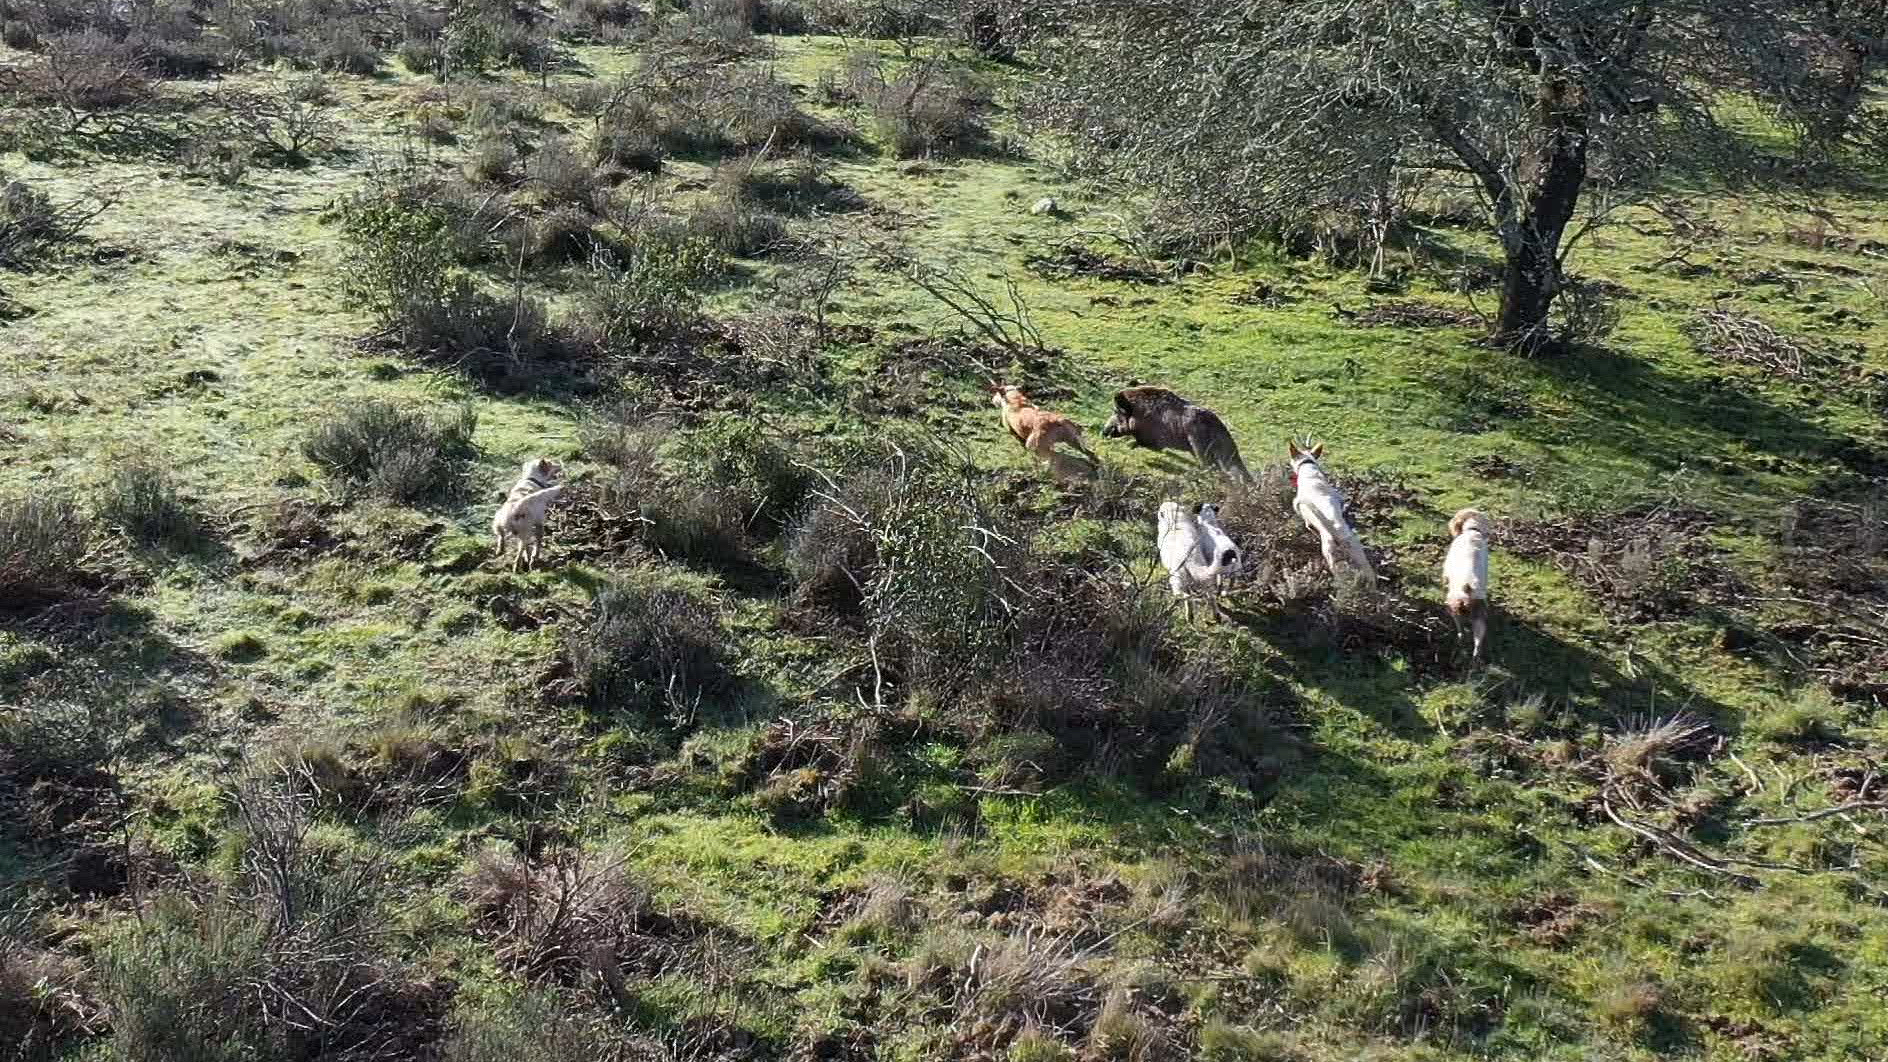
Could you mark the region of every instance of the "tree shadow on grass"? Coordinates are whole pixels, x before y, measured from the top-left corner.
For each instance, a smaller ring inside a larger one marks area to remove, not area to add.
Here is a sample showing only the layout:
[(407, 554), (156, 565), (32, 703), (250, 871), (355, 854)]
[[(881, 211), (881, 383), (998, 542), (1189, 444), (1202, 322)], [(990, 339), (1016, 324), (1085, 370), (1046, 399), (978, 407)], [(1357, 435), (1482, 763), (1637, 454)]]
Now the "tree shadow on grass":
[[(1582, 444), (1606, 448), (1621, 456), (1675, 467), (1696, 456), (1733, 451), (1730, 443), (1742, 443), (1775, 455), (1822, 464), (1835, 463), (1862, 476), (1888, 475), (1888, 451), (1823, 427), (1800, 413), (1739, 388), (1701, 388), (1698, 381), (1679, 377), (1639, 358), (1600, 348), (1584, 347), (1566, 355), (1534, 362), (1541, 372), (1573, 392), (1584, 410), (1594, 416), (1582, 429)], [(1555, 429), (1551, 437), (1539, 437), (1536, 423), (1522, 421), (1508, 427), (1518, 435), (1551, 444), (1564, 441), (1561, 429)]]
[[(1503, 682), (1572, 707), (1582, 722), (1610, 724), (1630, 715), (1663, 714), (1684, 710), (1722, 725), (1735, 717), (1731, 708), (1697, 690), (1672, 672), (1640, 661), (1631, 676), (1605, 657), (1563, 639), (1496, 606), (1491, 617), (1486, 663), (1476, 666), (1451, 636), (1437, 633), (1435, 641), (1410, 647), (1365, 640), (1370, 632), (1327, 623), (1320, 617), (1290, 612), (1234, 611), (1233, 620), (1286, 658), (1290, 678), (1368, 716), (1391, 733), (1412, 741), (1433, 737), (1437, 725), (1423, 714), (1420, 700), (1435, 685), (1456, 681)], [(1448, 629), (1438, 606), (1427, 620), (1429, 629)]]

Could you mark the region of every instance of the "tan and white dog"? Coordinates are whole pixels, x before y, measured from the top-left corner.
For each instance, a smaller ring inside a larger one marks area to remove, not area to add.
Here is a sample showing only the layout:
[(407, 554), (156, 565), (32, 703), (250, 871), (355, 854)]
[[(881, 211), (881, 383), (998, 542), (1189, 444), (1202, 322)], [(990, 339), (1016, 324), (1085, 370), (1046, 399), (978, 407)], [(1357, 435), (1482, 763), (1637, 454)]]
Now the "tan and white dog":
[(1162, 502), (1157, 515), (1157, 544), (1162, 563), (1169, 573), (1169, 585), (1174, 596), (1183, 600), (1187, 619), (1192, 620), (1194, 596), (1204, 596), (1218, 618), (1226, 615), (1218, 600), (1221, 578), (1237, 567), (1240, 559), (1238, 551), (1214, 520), (1209, 524), (1183, 509), (1176, 501)]
[(1293, 508), (1308, 528), (1319, 535), (1322, 554), (1327, 566), (1334, 576), (1339, 575), (1340, 555), (1373, 589), (1376, 585), (1377, 578), (1356, 532), (1347, 521), (1344, 498), (1318, 464), (1323, 452), (1322, 442), (1302, 451), (1295, 442), (1287, 442), (1295, 491)]
[(545, 457), (525, 461), (519, 478), (494, 516), (492, 526), (497, 542), (497, 551), (502, 561), (509, 539), (516, 539), (519, 548), (511, 566), (515, 572), (522, 561), (527, 567), (535, 564), (541, 547), (543, 525), (548, 507), (563, 492), (561, 467)]
[(1446, 603), (1460, 638), (1463, 618), (1469, 619), (1472, 632), (1472, 659), (1481, 659), (1486, 635), (1489, 591), (1489, 529), (1487, 515), (1473, 508), (1464, 508), (1454, 515), (1449, 524), (1452, 541), (1445, 558), (1443, 570), (1447, 594)]
[(1099, 458), (1084, 445), (1080, 426), (1065, 415), (1044, 410), (1036, 406), (1021, 389), (1015, 386), (995, 386), (992, 392), (992, 404), (1001, 411), (1004, 425), (1021, 446), (1060, 475), (1071, 475), (1070, 460), (1057, 453), (1054, 447), (1059, 443), (1066, 443), (1083, 454), (1094, 466), (1099, 467)]

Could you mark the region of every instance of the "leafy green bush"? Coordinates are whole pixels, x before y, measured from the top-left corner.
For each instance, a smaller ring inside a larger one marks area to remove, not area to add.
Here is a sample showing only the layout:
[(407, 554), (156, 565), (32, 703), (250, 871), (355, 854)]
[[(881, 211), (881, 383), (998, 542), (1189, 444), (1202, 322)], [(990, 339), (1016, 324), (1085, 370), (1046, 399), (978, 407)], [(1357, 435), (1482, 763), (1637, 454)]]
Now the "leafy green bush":
[(475, 453), (472, 440), (477, 414), (467, 406), (446, 417), (434, 417), (375, 399), (348, 403), (318, 421), (300, 445), (304, 456), (330, 474), (365, 486), (376, 493), (395, 500), (408, 501), (440, 493), (456, 483), (460, 469)]
[(646, 345), (663, 342), (692, 327), (699, 319), (700, 287), (725, 269), (723, 259), (711, 241), (652, 226), (630, 237), (613, 250), (597, 247), (581, 283), (575, 326), (580, 342), (602, 353), (631, 353)]
[(531, 299), (507, 303), (483, 289), (458, 263), (461, 259), (489, 252), (474, 208), (451, 200), (440, 186), (418, 182), (373, 188), (347, 201), (340, 210), (343, 234), (354, 253), (342, 282), (344, 291), (375, 317), (386, 338), (399, 346), (424, 353), (506, 349), (517, 354), (540, 352), (556, 345), (542, 306)]

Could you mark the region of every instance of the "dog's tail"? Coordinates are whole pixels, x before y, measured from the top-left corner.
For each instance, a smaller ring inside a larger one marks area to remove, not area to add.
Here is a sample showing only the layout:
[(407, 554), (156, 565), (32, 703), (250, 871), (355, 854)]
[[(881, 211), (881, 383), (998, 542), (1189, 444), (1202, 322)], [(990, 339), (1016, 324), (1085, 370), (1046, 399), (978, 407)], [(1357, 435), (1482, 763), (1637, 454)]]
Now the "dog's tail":
[(1465, 587), (1450, 591), (1446, 603), (1449, 612), (1458, 617), (1468, 617), (1475, 609), (1478, 600), (1472, 596)]
[(1449, 533), (1451, 537), (1459, 536), (1468, 522), (1472, 520), (1480, 520), (1485, 526), (1488, 519), (1484, 513), (1474, 508), (1465, 508), (1458, 511), (1449, 522)]

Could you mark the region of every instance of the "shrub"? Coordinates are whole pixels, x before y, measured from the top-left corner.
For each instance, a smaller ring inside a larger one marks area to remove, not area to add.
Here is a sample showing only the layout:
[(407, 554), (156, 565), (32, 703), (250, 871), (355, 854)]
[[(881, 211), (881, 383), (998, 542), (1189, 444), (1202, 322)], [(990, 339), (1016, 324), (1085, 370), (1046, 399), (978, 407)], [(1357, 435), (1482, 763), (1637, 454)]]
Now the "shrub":
[(592, 156), (597, 164), (642, 173), (653, 174), (661, 172), (663, 160), (662, 136), (658, 120), (652, 109), (642, 103), (627, 103), (615, 107), (600, 115), (591, 141)]
[(732, 417), (719, 419), (683, 437), (678, 456), (691, 467), (690, 481), (709, 483), (739, 505), (747, 526), (758, 524), (778, 531), (795, 518), (802, 508), (814, 481), (812, 473), (795, 461), (795, 455), (750, 420)]
[(783, 220), (761, 208), (744, 186), (737, 168), (720, 170), (707, 196), (686, 216), (686, 229), (693, 236), (710, 244), (723, 254), (733, 257), (761, 257), (780, 247), (787, 240), (787, 229)]
[(145, 461), (134, 461), (117, 468), (103, 488), (96, 508), (99, 518), (105, 523), (143, 542), (185, 548), (193, 543), (200, 529), (200, 521), (180, 493), (167, 470)]
[(699, 317), (699, 287), (724, 269), (722, 259), (713, 243), (696, 237), (678, 236), (647, 228), (614, 251), (595, 248), (578, 297), (577, 329), (582, 341), (599, 352), (624, 354), (665, 341), (692, 327)]
[(38, 35), (29, 23), (15, 19), (6, 19), (0, 26), (0, 43), (19, 51), (37, 51), (41, 43)]
[(315, 44), (307, 50), (306, 59), (322, 70), (361, 76), (370, 76), (378, 70), (381, 60), (381, 49), (356, 27), (344, 23), (317, 38)]
[(587, 260), (599, 244), (594, 232), (595, 217), (580, 208), (569, 205), (560, 205), (530, 219), (525, 227), (523, 252), (528, 260), (541, 263), (558, 263), (576, 260)]
[(519, 161), (518, 151), (509, 139), (501, 134), (487, 133), (479, 138), (468, 154), (464, 167), (465, 176), (470, 180), (488, 183), (506, 183), (512, 179)]
[(443, 51), (437, 39), (409, 38), (401, 42), (397, 50), (397, 55), (403, 67), (412, 74), (439, 74), (444, 57)]
[(476, 413), (468, 406), (447, 417), (436, 418), (381, 401), (367, 400), (348, 404), (318, 421), (301, 443), (304, 456), (330, 474), (364, 485), (374, 492), (394, 500), (407, 501), (437, 494), (455, 484), (461, 467), (473, 454), (472, 436), (476, 425)]
[(528, 162), (528, 174), (542, 201), (548, 206), (561, 207), (565, 206), (588, 210), (595, 210), (602, 194), (602, 181), (596, 169), (567, 140), (555, 139), (545, 142)]
[(145, 72), (144, 64), (133, 43), (115, 39), (94, 29), (48, 35), (39, 54), (22, 65), (0, 72), (0, 85), (9, 89), (19, 100), (53, 108), (57, 113), (57, 131), (68, 134), (78, 132), (107, 112), (129, 109), (151, 102), (157, 90)]
[(186, 1059), (196, 1062), (237, 1062), (263, 1053), (270, 1026), (247, 987), (264, 982), (267, 963), (264, 926), (250, 914), (219, 907), (201, 912), (171, 895), (157, 903), (153, 915), (117, 935), (98, 952), (96, 966), (102, 995), (111, 1010), (114, 1054), (128, 1062)]
[(911, 63), (889, 80), (874, 57), (848, 59), (847, 71), (848, 89), (871, 110), (881, 138), (898, 158), (965, 155), (979, 148), (989, 135), (978, 114), (989, 94), (968, 72), (953, 69), (933, 60)]
[(62, 600), (80, 590), (86, 577), (83, 568), (91, 536), (89, 521), (69, 500), (39, 494), (0, 499), (0, 611), (26, 611)]
[(484, 290), (456, 263), (459, 258), (489, 253), (488, 221), (475, 206), (456, 200), (441, 186), (417, 182), (372, 189), (349, 200), (341, 208), (343, 232), (354, 252), (353, 267), (341, 280), (345, 291), (375, 316), (387, 339), (403, 347), (423, 352), (458, 352), (498, 349), (520, 354), (542, 351), (553, 344), (542, 306), (529, 300), (506, 304)]
[(669, 586), (620, 583), (598, 595), (589, 623), (566, 640), (565, 657), (583, 700), (596, 709), (665, 714), (678, 720), (692, 717), (702, 697), (722, 691), (732, 682), (722, 652), (723, 634), (711, 611), (684, 591)]
[(312, 155), (333, 149), (337, 129), (329, 112), (329, 104), (320, 91), (310, 91), (310, 82), (301, 81), (257, 93), (221, 88), (211, 98), (215, 122), (225, 142), (238, 141), (247, 144), (254, 153), (292, 165), (304, 164)]
[(611, 978), (618, 963), (631, 959), (639, 920), (650, 914), (649, 891), (629, 876), (621, 856), (581, 855), (566, 850), (541, 861), (488, 848), (477, 853), (462, 879), (461, 890), (480, 934), (490, 942), (501, 966), (531, 980), (548, 979), (573, 986), (587, 975)]
[(19, 269), (29, 268), (56, 251), (78, 240), (85, 228), (111, 205), (111, 199), (101, 199), (88, 203), (77, 201), (57, 203), (44, 193), (20, 181), (7, 179), (0, 171), (0, 267)]
[(6, 1043), (9, 1058), (25, 1062), (48, 1062), (65, 1056), (88, 1028), (97, 1027), (96, 1003), (87, 997), (84, 970), (78, 959), (19, 940), (9, 931), (0, 927), (0, 1031), (0, 1042)]
[(443, 1062), (617, 1062), (638, 1056), (631, 1053), (600, 1017), (589, 1016), (549, 989), (508, 988), (494, 998), (462, 998), (452, 1019), (440, 1055)]
[(124, 924), (98, 952), (98, 979), (112, 1018), (112, 1048), (117, 1057), (142, 1062), (301, 1057), (348, 1057), (356, 1052), (406, 1054), (417, 1049), (439, 1017), (436, 995), (406, 980), (382, 952), (385, 921), (380, 909), (388, 869), (379, 851), (347, 849), (325, 842), (312, 828), (309, 793), (248, 781), (232, 794), (240, 864), (229, 892), (160, 895), (141, 918)]
[(602, 43), (621, 43), (629, 38), (632, 30), (648, 19), (641, 7), (632, 0), (559, 0), (555, 24), (555, 34), (567, 40)]

